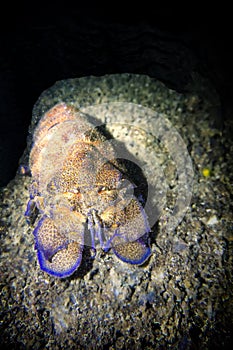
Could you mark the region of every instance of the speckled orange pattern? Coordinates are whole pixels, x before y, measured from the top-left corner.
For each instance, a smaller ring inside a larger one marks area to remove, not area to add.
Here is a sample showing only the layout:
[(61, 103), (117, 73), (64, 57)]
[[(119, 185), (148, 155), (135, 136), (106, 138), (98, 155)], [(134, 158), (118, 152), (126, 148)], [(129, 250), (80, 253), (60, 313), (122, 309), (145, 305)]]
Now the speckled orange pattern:
[(114, 252), (122, 261), (133, 264), (141, 264), (150, 256), (149, 235), (150, 229), (146, 214), (141, 203), (131, 192), (132, 185), (126, 175), (124, 166), (118, 164), (115, 150), (102, 134), (88, 122), (88, 117), (71, 107), (61, 102), (48, 111), (41, 119), (35, 131), (33, 139), (33, 145), (30, 155), (29, 164), (32, 176), (32, 183), (30, 193), (31, 198), (26, 213), (27, 217), (31, 215), (33, 202), (39, 210), (41, 217), (34, 231), (37, 252), (41, 269), (54, 276), (63, 277), (71, 275), (80, 265), (85, 238), (83, 233), (89, 231), (91, 248), (96, 251), (96, 241), (98, 241), (103, 250), (108, 251), (111, 247)]

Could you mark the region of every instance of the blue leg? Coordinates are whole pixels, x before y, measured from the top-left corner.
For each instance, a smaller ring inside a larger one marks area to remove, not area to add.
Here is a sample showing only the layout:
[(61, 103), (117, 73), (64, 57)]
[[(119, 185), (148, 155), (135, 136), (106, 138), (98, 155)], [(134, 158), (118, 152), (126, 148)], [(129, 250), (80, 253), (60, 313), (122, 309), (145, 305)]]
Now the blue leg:
[(91, 236), (91, 249), (93, 250), (93, 254), (92, 258), (94, 259), (96, 255), (95, 240), (95, 229), (93, 223), (93, 219), (92, 214), (90, 211), (87, 215), (88, 219), (88, 228), (90, 232)]
[(96, 228), (96, 231), (97, 237), (100, 243), (101, 247), (105, 246), (104, 245), (103, 238), (103, 232), (100, 222), (99, 218), (96, 216), (96, 212), (94, 210), (93, 212), (93, 217)]
[(24, 214), (26, 218), (27, 223), (30, 224), (31, 224), (34, 219), (35, 218), (33, 218), (36, 212), (36, 204), (33, 198), (29, 200), (27, 206), (26, 210)]
[(117, 228), (114, 233), (112, 237), (111, 236), (103, 247), (102, 247), (105, 252), (106, 252), (111, 248), (111, 244), (113, 240), (117, 237), (122, 237), (123, 235), (117, 232), (119, 232), (119, 229)]

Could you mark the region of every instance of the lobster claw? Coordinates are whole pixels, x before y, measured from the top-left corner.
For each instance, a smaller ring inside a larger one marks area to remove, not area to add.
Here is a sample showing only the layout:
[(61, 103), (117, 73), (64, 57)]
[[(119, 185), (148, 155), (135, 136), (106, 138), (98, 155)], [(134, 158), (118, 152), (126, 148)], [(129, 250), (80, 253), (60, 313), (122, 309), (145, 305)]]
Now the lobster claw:
[(114, 232), (109, 240), (108, 244), (109, 248), (110, 246), (117, 257), (124, 262), (132, 264), (141, 265), (148, 259), (151, 254), (150, 242), (149, 237), (150, 228), (147, 216), (144, 209), (139, 201), (135, 197), (131, 199), (126, 207), (122, 209), (120, 202), (118, 204), (120, 207), (120, 211), (116, 206), (116, 221), (120, 223), (117, 228)]
[(66, 277), (71, 275), (79, 266), (81, 262), (82, 258), (83, 244), (78, 243), (80, 242), (70, 240), (67, 235), (62, 234), (55, 225), (54, 220), (46, 216), (44, 216), (39, 222), (33, 233), (34, 233), (38, 258), (41, 269), (46, 272), (52, 275), (59, 277)]

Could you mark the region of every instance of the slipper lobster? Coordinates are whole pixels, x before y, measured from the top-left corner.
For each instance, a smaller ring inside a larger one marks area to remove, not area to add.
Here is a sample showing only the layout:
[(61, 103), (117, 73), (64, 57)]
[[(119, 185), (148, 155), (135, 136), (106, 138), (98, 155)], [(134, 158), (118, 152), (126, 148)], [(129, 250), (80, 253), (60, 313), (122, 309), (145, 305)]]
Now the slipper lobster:
[(71, 275), (79, 266), (82, 260), (84, 245), (89, 245), (95, 254), (97, 241), (105, 252), (111, 249), (121, 261), (131, 264), (142, 264), (147, 260), (151, 253), (149, 238), (150, 229), (147, 216), (142, 203), (133, 193), (133, 184), (125, 174), (124, 166), (119, 163), (115, 149), (102, 133), (88, 121), (88, 117), (72, 106), (64, 103), (59, 103), (45, 113), (36, 128), (33, 137), (33, 143), (29, 159), (29, 166), (32, 177), (32, 182), (30, 188), (30, 198), (25, 215), (30, 218), (34, 209), (37, 208), (41, 216), (33, 232), (40, 268), (51, 275), (63, 278)]

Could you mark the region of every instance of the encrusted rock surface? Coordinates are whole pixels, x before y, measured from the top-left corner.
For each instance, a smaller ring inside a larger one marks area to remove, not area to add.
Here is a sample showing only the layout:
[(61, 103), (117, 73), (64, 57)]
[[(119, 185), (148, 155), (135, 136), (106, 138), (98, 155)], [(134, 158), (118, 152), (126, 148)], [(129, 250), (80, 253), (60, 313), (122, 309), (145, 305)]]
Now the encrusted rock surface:
[[(84, 255), (82, 264), (74, 276), (64, 279), (57, 279), (40, 271), (34, 248), (33, 227), (27, 224), (24, 215), (28, 198), (29, 177), (23, 177), (18, 174), (1, 193), (1, 219), (0, 223), (1, 243), (1, 343), (11, 348), (27, 349), (77, 349), (81, 348), (116, 349), (192, 349), (223, 348), (230, 342), (232, 322), (232, 201), (232, 144), (227, 135), (227, 128), (222, 134), (211, 124), (213, 109), (210, 100), (206, 100), (202, 85), (198, 94), (182, 95), (168, 89), (162, 84), (147, 77), (123, 74), (96, 78), (91, 77), (58, 82), (41, 96), (34, 108), (30, 136), (41, 114), (56, 103), (62, 101), (72, 103), (84, 110), (101, 103), (118, 102), (131, 102), (150, 108), (158, 113), (163, 113), (184, 140), (192, 160), (194, 175), (191, 203), (184, 218), (174, 230), (166, 230), (166, 213), (172, 210), (178, 193), (176, 165), (164, 144), (150, 137), (154, 130), (149, 130), (141, 137), (135, 132), (110, 126), (113, 120), (106, 120), (114, 137), (121, 137), (135, 157), (143, 157), (143, 151), (148, 153), (148, 164), (153, 165), (154, 154), (160, 155), (155, 159), (159, 167), (155, 168), (147, 179), (148, 183), (165, 174), (166, 186), (159, 180), (158, 195), (166, 191), (166, 200), (161, 206), (159, 222), (152, 229), (151, 237), (153, 254), (146, 264), (140, 267), (129, 265), (119, 261), (113, 254), (98, 250), (96, 258), (92, 260), (88, 251)], [(129, 124), (133, 125), (138, 121), (128, 115)], [(142, 120), (146, 123), (148, 115), (143, 113)], [(27, 161), (28, 149), (21, 161)], [(31, 143), (29, 135), (29, 149)]]

